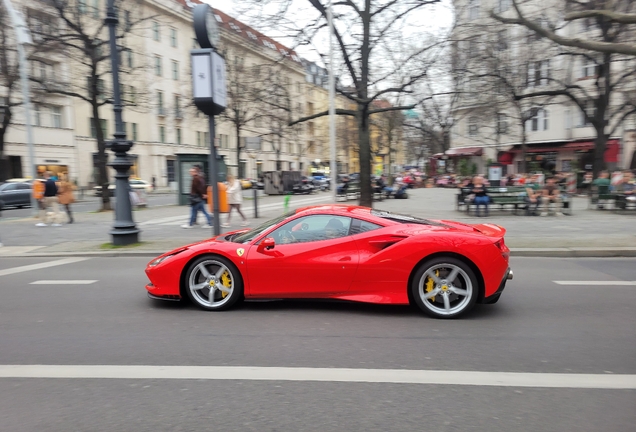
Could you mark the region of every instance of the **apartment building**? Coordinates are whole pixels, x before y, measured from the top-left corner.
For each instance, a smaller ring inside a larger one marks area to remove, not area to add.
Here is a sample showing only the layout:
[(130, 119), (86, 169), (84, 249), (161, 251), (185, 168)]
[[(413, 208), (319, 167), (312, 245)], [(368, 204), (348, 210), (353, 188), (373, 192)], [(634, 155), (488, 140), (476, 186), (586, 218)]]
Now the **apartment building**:
[[(198, 112), (191, 102), (190, 50), (197, 47), (194, 37), (191, 12), (185, 0), (131, 0), (120, 17), (120, 27), (137, 22), (121, 41), (120, 69), (122, 98), (124, 102), (123, 118), (128, 139), (135, 141), (130, 153), (134, 163), (130, 175), (149, 181), (154, 178), (159, 186), (167, 186), (176, 181), (176, 159), (179, 154), (209, 154), (208, 119)], [(99, 108), (100, 125), (96, 125), (90, 103), (68, 95), (34, 94), (34, 127), (35, 161), (39, 171), (65, 172), (81, 186), (89, 186), (96, 181), (97, 147), (96, 143), (97, 127), (101, 127), (106, 137), (111, 138), (115, 128), (111, 104), (107, 103), (112, 85), (109, 74), (96, 84), (104, 91), (105, 104)], [(296, 128), (293, 133), (272, 133), (271, 124), (256, 114), (238, 129), (228, 116), (217, 117), (216, 146), (233, 173), (254, 178), (263, 171), (296, 169), (307, 172), (311, 162), (320, 158), (312, 141), (329, 139), (324, 130), (307, 126)], [(263, 72), (263, 83), (273, 76), (280, 81), (286, 90), (292, 108), (305, 108), (313, 87), (322, 88), (306, 81), (306, 71), (301, 59), (295, 52), (217, 9), (215, 16), (221, 31), (220, 50), (229, 62), (240, 62), (246, 70)], [(86, 80), (76, 59), (65, 57), (63, 53), (42, 53), (32, 59), (32, 74), (46, 74), (47, 82), (70, 88)], [(29, 175), (24, 114), (20, 106), (13, 109), (13, 120), (5, 137), (5, 151), (11, 161), (13, 175)], [(23, 12), (31, 26), (50, 26), (61, 25), (44, 1), (13, 0), (15, 6)], [(78, 1), (75, 7), (86, 25), (100, 26), (105, 14), (106, 0)], [(261, 150), (236, 152), (238, 144), (244, 147), (247, 138), (260, 138)], [(268, 106), (256, 99), (246, 110), (250, 112), (264, 112)], [(271, 139), (272, 135), (284, 136), (282, 141)], [(109, 61), (99, 67), (110, 68)], [(107, 40), (105, 28), (102, 37)]]
[[(557, 170), (591, 169), (596, 131), (579, 106), (567, 97), (543, 97), (515, 100), (515, 96), (546, 90), (560, 89), (569, 86), (577, 98), (582, 99), (589, 116), (594, 114), (593, 99), (597, 93), (596, 85), (606, 79), (598, 73), (602, 56), (559, 47), (521, 26), (506, 26), (490, 18), (491, 10), (506, 17), (515, 14), (510, 0), (454, 0), (457, 20), (452, 57), (456, 88), (461, 96), (453, 111), (454, 124), (451, 133), (451, 149), (441, 156), (452, 162), (465, 157), (477, 165), (480, 172), (485, 172), (487, 161), (497, 161), (505, 165), (508, 172), (520, 172), (522, 168), (522, 142), (526, 143), (526, 170), (550, 167)], [(636, 67), (634, 59), (614, 55), (611, 78), (614, 89), (607, 114), (609, 135), (604, 160), (609, 168), (629, 167), (635, 148), (636, 115), (625, 115), (629, 110), (622, 105), (636, 94), (636, 80), (619, 78)], [(547, 2), (523, 2), (525, 14), (546, 26), (557, 26), (560, 34), (570, 37), (599, 38), (600, 31), (591, 20), (567, 22), (563, 21), (565, 2), (551, 0)], [(635, 40), (634, 35), (627, 34), (623, 36)]]

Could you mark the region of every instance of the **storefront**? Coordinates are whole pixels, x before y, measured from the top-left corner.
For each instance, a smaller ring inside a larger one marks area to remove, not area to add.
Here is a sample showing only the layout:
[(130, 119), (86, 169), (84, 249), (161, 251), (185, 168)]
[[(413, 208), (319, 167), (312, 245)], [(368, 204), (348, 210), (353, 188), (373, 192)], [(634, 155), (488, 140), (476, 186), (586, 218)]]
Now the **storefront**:
[[(526, 172), (541, 170), (569, 172), (575, 170), (587, 170), (592, 169), (595, 143), (591, 141), (578, 141), (576, 142), (568, 142), (536, 144), (527, 144), (525, 152)], [(513, 146), (509, 151), (499, 152), (497, 159), (499, 163), (509, 166), (508, 173), (522, 173), (522, 146), (518, 144)], [(619, 139), (612, 139), (607, 141), (604, 159), (608, 169), (616, 169), (619, 160), (620, 144)]]

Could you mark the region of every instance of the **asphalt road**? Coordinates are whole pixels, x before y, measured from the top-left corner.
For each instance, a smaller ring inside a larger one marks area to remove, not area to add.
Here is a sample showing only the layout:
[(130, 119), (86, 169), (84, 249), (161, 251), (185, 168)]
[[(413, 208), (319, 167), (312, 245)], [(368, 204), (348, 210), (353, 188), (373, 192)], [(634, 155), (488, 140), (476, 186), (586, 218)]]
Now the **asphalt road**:
[[(512, 261), (515, 275), (498, 304), (478, 306), (466, 319), (447, 321), (428, 319), (412, 308), (348, 303), (284, 301), (246, 303), (231, 312), (207, 313), (188, 305), (152, 301), (145, 296), (145, 259), (94, 258), (55, 266), (60, 259), (10, 258), (0, 258), (0, 376), (6, 365), (79, 365), (118, 365), (228, 366), (381, 369), (501, 372), (544, 374), (592, 374), (602, 377), (619, 374), (636, 374), (636, 284), (635, 259), (559, 259), (517, 258)], [(159, 379), (121, 376), (117, 379), (71, 378), (0, 378), (0, 429), (4, 431), (155, 431), (162, 430), (347, 431), (367, 430), (496, 431), (633, 431), (635, 422), (636, 391), (604, 388), (577, 389), (559, 385), (559, 375), (553, 375), (557, 388), (485, 385), (446, 385), (372, 382), (294, 381), (283, 375), (276, 380)], [(86, 285), (54, 284), (46, 280), (89, 281)], [(574, 285), (557, 284), (553, 281), (575, 281)], [(598, 285), (584, 285), (578, 282), (600, 281)]]

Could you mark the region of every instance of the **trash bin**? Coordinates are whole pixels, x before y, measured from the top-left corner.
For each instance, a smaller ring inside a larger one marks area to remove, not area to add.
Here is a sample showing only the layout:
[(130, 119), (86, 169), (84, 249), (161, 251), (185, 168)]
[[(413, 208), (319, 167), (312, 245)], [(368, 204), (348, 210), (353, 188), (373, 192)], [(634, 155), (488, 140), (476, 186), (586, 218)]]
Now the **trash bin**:
[[(223, 183), (218, 182), (219, 200), (219, 213), (229, 213), (229, 206), (227, 194), (227, 186)], [(213, 195), (212, 186), (208, 186), (207, 193), (207, 197), (209, 209), (212, 214), (213, 211)]]

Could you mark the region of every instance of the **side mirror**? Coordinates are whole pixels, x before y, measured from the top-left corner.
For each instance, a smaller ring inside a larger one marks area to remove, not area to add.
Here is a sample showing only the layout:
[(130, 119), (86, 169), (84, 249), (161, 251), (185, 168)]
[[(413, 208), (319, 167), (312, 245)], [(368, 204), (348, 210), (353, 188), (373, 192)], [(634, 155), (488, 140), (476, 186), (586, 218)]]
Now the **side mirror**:
[(276, 243), (275, 242), (274, 238), (269, 237), (264, 239), (263, 239), (259, 245), (258, 250), (260, 252), (262, 252), (266, 250), (270, 250), (274, 248)]

